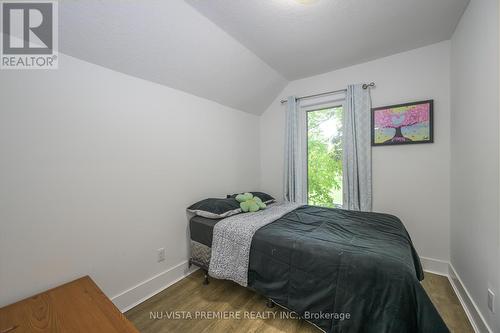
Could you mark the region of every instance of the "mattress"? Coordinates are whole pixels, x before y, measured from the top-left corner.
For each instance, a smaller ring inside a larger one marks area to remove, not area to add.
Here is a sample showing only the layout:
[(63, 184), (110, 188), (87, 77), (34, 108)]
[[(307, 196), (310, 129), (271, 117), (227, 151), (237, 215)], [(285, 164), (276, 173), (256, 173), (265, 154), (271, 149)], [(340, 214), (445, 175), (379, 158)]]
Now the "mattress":
[(189, 225), (190, 229), (191, 240), (209, 247), (212, 245), (213, 229), (216, 223), (222, 219), (211, 219), (199, 216), (195, 216), (190, 219)]

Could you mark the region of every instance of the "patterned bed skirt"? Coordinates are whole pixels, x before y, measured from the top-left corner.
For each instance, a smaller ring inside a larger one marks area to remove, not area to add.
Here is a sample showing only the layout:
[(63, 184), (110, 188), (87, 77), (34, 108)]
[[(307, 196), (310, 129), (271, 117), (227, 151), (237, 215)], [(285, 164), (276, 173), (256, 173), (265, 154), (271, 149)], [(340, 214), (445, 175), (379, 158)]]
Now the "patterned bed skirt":
[(199, 267), (208, 272), (211, 256), (211, 248), (205, 245), (192, 240), (191, 241), (191, 254), (190, 263)]

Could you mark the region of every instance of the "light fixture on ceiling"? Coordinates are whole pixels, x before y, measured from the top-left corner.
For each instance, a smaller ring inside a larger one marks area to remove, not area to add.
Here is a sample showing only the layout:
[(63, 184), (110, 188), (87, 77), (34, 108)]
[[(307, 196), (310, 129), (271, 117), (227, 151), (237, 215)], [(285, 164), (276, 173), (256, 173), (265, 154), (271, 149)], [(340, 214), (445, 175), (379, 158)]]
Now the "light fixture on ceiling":
[(312, 4), (318, 2), (318, 0), (294, 0), (294, 2), (304, 5), (307, 5)]

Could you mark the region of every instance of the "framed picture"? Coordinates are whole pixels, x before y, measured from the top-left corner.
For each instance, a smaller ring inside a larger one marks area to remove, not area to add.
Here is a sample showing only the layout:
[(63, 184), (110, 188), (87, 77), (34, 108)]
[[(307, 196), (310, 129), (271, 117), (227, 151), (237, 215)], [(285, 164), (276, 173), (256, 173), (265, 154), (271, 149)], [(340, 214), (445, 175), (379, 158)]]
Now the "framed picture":
[(426, 100), (417, 102), (374, 108), (372, 110), (372, 146), (395, 145), (408, 144), (433, 143), (433, 100)]

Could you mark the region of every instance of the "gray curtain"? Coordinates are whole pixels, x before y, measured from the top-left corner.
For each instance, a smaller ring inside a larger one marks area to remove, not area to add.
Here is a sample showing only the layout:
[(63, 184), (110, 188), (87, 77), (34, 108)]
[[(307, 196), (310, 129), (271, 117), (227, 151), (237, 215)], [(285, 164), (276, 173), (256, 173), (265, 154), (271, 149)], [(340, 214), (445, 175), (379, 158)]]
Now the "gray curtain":
[(285, 136), (284, 167), (283, 192), (284, 200), (290, 202), (303, 203), (307, 203), (306, 167), (304, 164), (304, 156), (305, 152), (304, 147), (304, 134), (305, 128), (304, 113), (299, 108), (295, 97), (291, 96), (287, 98), (287, 107), (285, 119)]
[(344, 110), (343, 129), (343, 208), (351, 210), (372, 211), (372, 180), (371, 157), (371, 101), (369, 88), (364, 90), (362, 84), (356, 85), (349, 85), (347, 89), (346, 102)]

